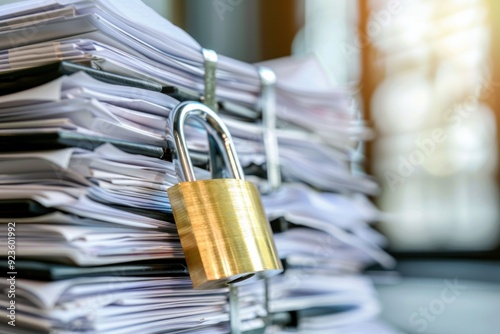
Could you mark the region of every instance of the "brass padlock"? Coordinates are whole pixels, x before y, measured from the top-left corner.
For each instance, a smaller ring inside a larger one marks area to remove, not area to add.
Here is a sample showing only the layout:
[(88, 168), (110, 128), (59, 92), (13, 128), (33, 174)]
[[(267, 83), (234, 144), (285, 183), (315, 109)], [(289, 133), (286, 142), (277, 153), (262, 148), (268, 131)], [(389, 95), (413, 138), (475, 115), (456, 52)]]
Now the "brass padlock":
[[(226, 127), (217, 114), (205, 105), (197, 102), (183, 102), (172, 111), (169, 120), (170, 132), (168, 140), (173, 152), (173, 160), (180, 183), (170, 187), (167, 191), (194, 289), (214, 289), (241, 282), (271, 276), (282, 271), (282, 265), (277, 253), (269, 223), (264, 212), (258, 191), (253, 184), (245, 180), (231, 137)], [(220, 179), (196, 180), (185, 139), (184, 126), (188, 118), (194, 118), (204, 125), (209, 138), (212, 175), (215, 171), (215, 150), (221, 156), (231, 178)]]

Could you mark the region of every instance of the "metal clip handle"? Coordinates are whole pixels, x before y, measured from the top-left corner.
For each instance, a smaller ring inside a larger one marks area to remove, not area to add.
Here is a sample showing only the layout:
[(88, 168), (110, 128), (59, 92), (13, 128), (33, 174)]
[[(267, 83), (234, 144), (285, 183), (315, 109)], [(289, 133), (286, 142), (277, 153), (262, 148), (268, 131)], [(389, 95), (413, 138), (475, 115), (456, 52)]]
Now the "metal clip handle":
[(281, 178), (279, 157), (278, 140), (276, 134), (276, 94), (275, 87), (276, 77), (273, 71), (264, 67), (259, 67), (258, 71), (261, 83), (261, 109), (263, 125), (263, 139), (266, 158), (267, 179), (268, 181), (269, 191), (277, 191), (281, 186)]
[(204, 78), (204, 91), (203, 102), (210, 108), (216, 112), (218, 108), (216, 97), (216, 72), (218, 57), (216, 52), (212, 50), (203, 48), (202, 53), (204, 60), (204, 71), (205, 69)]
[[(216, 70), (218, 58), (217, 53), (212, 50), (203, 48), (202, 52), (204, 60), (204, 95), (202, 98), (203, 103), (216, 112), (218, 111), (218, 107), (216, 93)], [(209, 162), (210, 169), (213, 178), (219, 178), (223, 177), (223, 167), (224, 163), (218, 151), (217, 144), (209, 136), (209, 153), (210, 151)]]
[(184, 181), (191, 182), (196, 180), (186, 141), (184, 128), (188, 118), (192, 117), (196, 119), (205, 127), (208, 137), (215, 142), (226, 166), (231, 177), (237, 179), (244, 179), (244, 174), (238, 160), (235, 148), (230, 134), (227, 128), (221, 119), (214, 111), (203, 104), (196, 102), (187, 101), (179, 104), (172, 111), (169, 118), (170, 134), (167, 140), (170, 141), (169, 145), (172, 149), (172, 159), (180, 182)]

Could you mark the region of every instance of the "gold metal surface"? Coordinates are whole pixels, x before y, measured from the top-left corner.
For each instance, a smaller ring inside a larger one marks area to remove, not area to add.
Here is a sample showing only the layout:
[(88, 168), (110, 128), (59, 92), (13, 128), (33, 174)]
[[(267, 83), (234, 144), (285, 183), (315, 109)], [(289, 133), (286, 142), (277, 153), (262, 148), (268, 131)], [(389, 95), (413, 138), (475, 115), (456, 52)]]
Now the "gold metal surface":
[(233, 179), (213, 179), (191, 182), (182, 182), (168, 189), (168, 193), (181, 242), (188, 266), (194, 289), (210, 289), (224, 287), (229, 283), (235, 283), (246, 280), (252, 276), (259, 278), (279, 273), (282, 269), (282, 265), (278, 257), (271, 230), (263, 209), (257, 189), (253, 184), (245, 180)]

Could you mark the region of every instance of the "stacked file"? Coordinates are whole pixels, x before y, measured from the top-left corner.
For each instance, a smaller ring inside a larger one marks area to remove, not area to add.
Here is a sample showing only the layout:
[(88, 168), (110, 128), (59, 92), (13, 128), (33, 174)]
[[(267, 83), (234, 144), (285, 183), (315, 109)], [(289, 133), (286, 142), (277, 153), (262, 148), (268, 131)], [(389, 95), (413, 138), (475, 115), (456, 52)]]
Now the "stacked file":
[[(17, 146), (21, 151), (0, 153), (0, 199), (2, 224), (14, 223), (17, 249), (14, 268), (3, 272), (16, 272), (16, 326), (9, 333), (24, 328), (29, 332), (86, 333), (180, 332), (227, 332), (228, 320), (227, 290), (197, 291), (192, 289), (184, 262), (184, 257), (172, 216), (166, 189), (178, 181), (172, 163), (150, 155), (152, 146), (165, 143), (155, 137), (156, 129), (146, 124), (138, 125), (115, 116), (123, 112), (140, 120), (155, 119), (155, 127), (167, 118), (169, 109), (177, 102), (164, 94), (156, 93), (157, 101), (147, 95), (153, 92), (100, 82), (83, 73), (77, 73), (34, 88), (0, 97), (0, 117), (3, 137), (7, 140), (29, 134), (36, 141), (37, 136), (52, 132), (59, 135), (72, 134), (77, 138), (73, 147), (48, 150), (27, 150), (27, 144)], [(113, 98), (123, 104), (121, 93), (139, 96), (134, 105), (147, 106), (151, 111), (121, 107), (94, 97), (75, 96), (71, 94), (91, 85), (102, 93), (114, 89)], [(261, 295), (247, 289), (240, 292), (241, 319), (253, 321), (266, 314)], [(144, 149), (144, 155), (128, 153), (107, 142), (106, 140), (119, 141), (124, 148), (134, 145), (135, 152)], [(103, 143), (92, 150), (84, 148), (90, 137)], [(8, 294), (1, 294), (2, 306), (9, 306)], [(197, 168), (197, 176), (205, 179), (209, 173)], [(164, 116), (155, 116), (151, 109), (163, 110)], [(8, 244), (5, 238), (0, 246), (7, 251)], [(1, 288), (8, 288), (9, 284), (4, 280)], [(249, 328), (263, 323), (248, 323)]]
[[(2, 23), (0, 48), (10, 50), (2, 55), (0, 69), (27, 68), (60, 60), (90, 62), (96, 67), (107, 70), (153, 80), (196, 93), (203, 92), (204, 61), (200, 45), (184, 32), (167, 21), (139, 1), (135, 0), (125, 3), (114, 0), (87, 1), (82, 0), (25, 1), (3, 7), (0, 17)], [(279, 111), (279, 117), (293, 124), (312, 130), (333, 145), (342, 146), (345, 138), (342, 134), (348, 130), (351, 137), (360, 135), (359, 131), (353, 131), (347, 109), (348, 101), (342, 91), (313, 93), (306, 87), (311, 84), (302, 82), (300, 92), (284, 85), (278, 88), (278, 98), (283, 107)], [(255, 66), (231, 59), (220, 55), (217, 67), (217, 97), (226, 102), (233, 102), (252, 108), (259, 102), (260, 82)], [(305, 120), (302, 116), (305, 108), (316, 111)], [(296, 65), (291, 64), (281, 70), (288, 71)]]
[[(2, 331), (37, 333), (228, 333), (227, 290), (198, 291), (191, 289), (166, 189), (178, 182), (166, 142), (168, 116), (181, 98), (199, 98), (204, 90), (204, 61), (201, 47), (189, 35), (169, 23), (139, 1), (98, 0), (24, 1), (0, 7), (0, 73), (2, 94), (0, 104), (0, 223), (15, 222), (17, 239), (17, 309), (16, 328), (1, 324)], [(270, 220), (279, 219), (287, 226), (275, 229), (278, 252), (287, 264), (287, 271), (269, 282), (270, 304), (265, 305), (263, 285), (257, 282), (239, 290), (242, 328), (249, 331), (263, 326), (268, 310), (275, 314), (276, 322), (290, 327), (294, 313), (300, 317), (295, 326), (307, 333), (336, 330), (390, 332), (374, 322), (379, 309), (371, 282), (359, 275), (363, 268), (374, 261), (389, 267), (394, 261), (380, 248), (385, 240), (368, 226), (379, 214), (364, 195), (376, 193), (376, 186), (367, 176), (354, 176), (349, 169), (356, 143), (368, 137), (370, 132), (356, 120), (348, 91), (329, 86), (315, 58), (278, 60), (262, 64), (275, 70), (276, 77), (279, 156), (284, 183), (279, 191), (261, 197)], [(265, 188), (266, 151), (259, 111), (261, 84), (256, 66), (221, 56), (217, 65), (216, 96), (225, 122), (232, 134), (242, 165), (255, 183)], [(195, 123), (187, 125), (188, 145), (196, 165), (203, 168), (209, 156), (205, 131)], [(198, 179), (209, 178), (209, 173), (202, 168), (195, 169)], [(7, 293), (0, 297), (1, 306), (10, 305)], [(1, 249), (8, 249), (7, 239), (0, 241)], [(105, 72), (81, 69), (75, 63)]]

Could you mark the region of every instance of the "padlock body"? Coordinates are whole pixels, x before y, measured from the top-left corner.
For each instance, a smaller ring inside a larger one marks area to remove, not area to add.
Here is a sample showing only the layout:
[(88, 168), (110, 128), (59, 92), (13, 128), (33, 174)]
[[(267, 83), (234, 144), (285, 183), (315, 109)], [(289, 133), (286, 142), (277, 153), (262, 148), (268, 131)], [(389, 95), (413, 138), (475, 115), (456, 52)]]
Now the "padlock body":
[(168, 193), (181, 243), (186, 259), (190, 275), (195, 289), (211, 289), (224, 287), (228, 284), (244, 280), (254, 275), (269, 276), (282, 271), (282, 265), (278, 257), (271, 230), (263, 209), (258, 191), (254, 185), (248, 181), (236, 179), (211, 179), (191, 182), (182, 182), (168, 189)]

